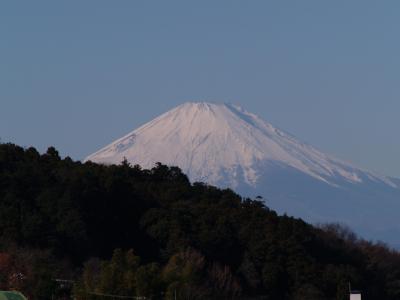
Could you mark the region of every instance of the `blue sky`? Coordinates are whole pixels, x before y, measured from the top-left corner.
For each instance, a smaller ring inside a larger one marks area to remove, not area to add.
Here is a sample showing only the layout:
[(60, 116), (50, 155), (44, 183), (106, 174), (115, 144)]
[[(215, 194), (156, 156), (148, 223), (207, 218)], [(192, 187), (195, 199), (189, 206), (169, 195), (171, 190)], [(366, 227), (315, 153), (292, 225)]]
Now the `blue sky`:
[(62, 154), (80, 159), (170, 108), (187, 101), (234, 102), (259, 115), (268, 121), (325, 151), (369, 169), (400, 178), (400, 117), (400, 41), (398, 37), (400, 25), (400, 3), (393, 1), (212, 1), (97, 1), (7, 1), (0, 3), (0, 136), (3, 142), (14, 142), (24, 146), (33, 145), (43, 152), (49, 144), (56, 146)]

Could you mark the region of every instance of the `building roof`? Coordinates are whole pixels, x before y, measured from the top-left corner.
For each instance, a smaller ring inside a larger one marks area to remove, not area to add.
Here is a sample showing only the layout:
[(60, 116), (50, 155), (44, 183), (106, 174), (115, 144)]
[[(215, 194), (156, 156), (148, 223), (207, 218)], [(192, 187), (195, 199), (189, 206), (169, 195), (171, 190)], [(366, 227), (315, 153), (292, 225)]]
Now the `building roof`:
[(27, 298), (20, 293), (16, 291), (0, 291), (0, 300), (27, 300)]

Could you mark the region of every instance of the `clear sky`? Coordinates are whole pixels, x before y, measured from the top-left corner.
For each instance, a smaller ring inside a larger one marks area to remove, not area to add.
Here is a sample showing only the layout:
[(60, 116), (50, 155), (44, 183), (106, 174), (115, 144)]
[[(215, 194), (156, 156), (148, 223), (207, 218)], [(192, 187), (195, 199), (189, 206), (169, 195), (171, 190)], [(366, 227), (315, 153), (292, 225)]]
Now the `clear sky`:
[(276, 126), (321, 149), (363, 167), (400, 178), (400, 37), (400, 3), (396, 1), (306, 1), (233, 1), (146, 1), (39, 1), (1, 1), (0, 6), (0, 136), (3, 142), (12, 142), (25, 146), (33, 145), (43, 152), (50, 144), (56, 146), (62, 154), (79, 160), (167, 110), (187, 101), (233, 102), (262, 117)]

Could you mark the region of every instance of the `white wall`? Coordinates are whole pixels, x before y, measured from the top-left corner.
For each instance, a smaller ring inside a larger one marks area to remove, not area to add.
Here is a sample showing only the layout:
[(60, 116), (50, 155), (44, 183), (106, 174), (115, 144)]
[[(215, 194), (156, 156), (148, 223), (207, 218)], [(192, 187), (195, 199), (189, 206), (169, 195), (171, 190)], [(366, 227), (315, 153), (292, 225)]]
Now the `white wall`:
[(350, 296), (350, 300), (361, 300), (361, 294), (351, 294)]

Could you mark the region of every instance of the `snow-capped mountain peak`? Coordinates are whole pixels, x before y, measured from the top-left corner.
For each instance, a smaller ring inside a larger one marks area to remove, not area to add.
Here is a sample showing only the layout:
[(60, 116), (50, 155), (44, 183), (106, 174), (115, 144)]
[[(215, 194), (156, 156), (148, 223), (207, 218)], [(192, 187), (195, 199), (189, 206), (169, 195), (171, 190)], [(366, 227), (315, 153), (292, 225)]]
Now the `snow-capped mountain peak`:
[(125, 157), (131, 164), (138, 164), (145, 168), (150, 168), (157, 162), (179, 166), (189, 177), (193, 181), (204, 181), (213, 184), (235, 188), (242, 184), (256, 186), (260, 177), (271, 164), (277, 164), (293, 168), (318, 180), (334, 186), (338, 186), (338, 181), (345, 181), (353, 183), (359, 183), (363, 181), (363, 176), (367, 175), (370, 179), (384, 182), (395, 187), (395, 183), (388, 178), (364, 171), (321, 152), (309, 145), (299, 141), (292, 136), (276, 128), (271, 124), (235, 105), (200, 102), (190, 102), (181, 105), (167, 112), (86, 158), (91, 161), (105, 163), (120, 163)]

